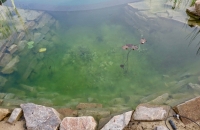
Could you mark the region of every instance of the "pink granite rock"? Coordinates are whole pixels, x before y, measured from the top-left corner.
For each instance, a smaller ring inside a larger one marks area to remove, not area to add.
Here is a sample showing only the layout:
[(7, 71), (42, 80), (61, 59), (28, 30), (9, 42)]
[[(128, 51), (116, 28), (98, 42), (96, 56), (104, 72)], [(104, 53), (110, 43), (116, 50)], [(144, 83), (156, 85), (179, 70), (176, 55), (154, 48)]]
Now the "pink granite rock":
[(200, 0), (197, 0), (195, 3), (195, 8), (197, 15), (199, 15), (200, 17)]
[(65, 117), (62, 121), (60, 125), (60, 130), (95, 130), (97, 125), (97, 124), (93, 117), (89, 116), (85, 116), (81, 117)]
[(138, 106), (137, 107), (133, 115), (134, 116), (134, 120), (143, 120), (147, 121), (162, 120), (166, 119), (167, 116), (170, 109), (170, 106), (162, 105), (153, 105), (145, 104), (141, 104)]
[[(187, 101), (183, 103), (178, 105), (175, 107), (175, 111), (181, 116), (184, 116), (191, 119), (195, 121), (200, 121), (200, 96), (198, 97), (197, 97), (193, 99)], [(181, 118), (181, 119), (184, 124), (188, 124), (191, 123), (188, 119), (184, 118)]]

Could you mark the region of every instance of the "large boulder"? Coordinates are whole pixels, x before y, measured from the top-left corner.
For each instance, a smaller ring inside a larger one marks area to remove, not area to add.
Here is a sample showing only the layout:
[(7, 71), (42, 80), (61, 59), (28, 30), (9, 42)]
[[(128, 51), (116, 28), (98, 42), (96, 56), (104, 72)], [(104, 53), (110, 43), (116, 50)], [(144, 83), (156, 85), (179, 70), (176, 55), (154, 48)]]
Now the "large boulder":
[(95, 130), (97, 125), (97, 124), (93, 117), (89, 116), (85, 116), (81, 117), (67, 117), (63, 119), (60, 125), (60, 130)]
[(61, 121), (59, 116), (60, 116), (58, 112), (54, 109), (52, 108), (39, 105), (37, 105), (32, 103), (28, 103), (26, 104), (22, 104), (20, 105), (23, 110), (24, 116), (26, 121), (26, 125), (28, 130), (57, 130)]

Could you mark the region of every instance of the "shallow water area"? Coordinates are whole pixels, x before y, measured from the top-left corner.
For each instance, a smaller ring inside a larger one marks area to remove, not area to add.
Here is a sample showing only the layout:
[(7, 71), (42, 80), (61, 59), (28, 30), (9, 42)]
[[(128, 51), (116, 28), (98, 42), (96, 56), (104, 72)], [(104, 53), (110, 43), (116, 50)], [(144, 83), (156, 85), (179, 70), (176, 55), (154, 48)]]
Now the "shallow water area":
[[(140, 103), (149, 101), (165, 93), (171, 95), (179, 93), (194, 95), (199, 95), (199, 91), (196, 91), (188, 87), (189, 82), (196, 84), (198, 80), (199, 73), (198, 69), (199, 61), (199, 57), (196, 53), (197, 49), (196, 44), (199, 40), (198, 36), (192, 40), (191, 45), (189, 36), (193, 37), (192, 29), (183, 23), (173, 21), (160, 18), (155, 18), (157, 22), (155, 28), (154, 24), (150, 24), (150, 19), (145, 21), (137, 19), (136, 26), (131, 26), (127, 21), (127, 13), (124, 5), (95, 10), (70, 12), (45, 12), (51, 15), (57, 20), (59, 24), (51, 27), (51, 29), (39, 43), (31, 48), (27, 48), (22, 52), (15, 54), (20, 56), (20, 62), (16, 65), (17, 70), (13, 73), (9, 75), (4, 75), (8, 80), (5, 85), (1, 90), (3, 92), (16, 94), (16, 96), (25, 101), (54, 106), (74, 107), (81, 102), (90, 102), (101, 103), (104, 107), (113, 106), (119, 106), (134, 107)], [(125, 50), (121, 47), (127, 44), (131, 44), (139, 46), (139, 50)], [(28, 78), (24, 76), (27, 70), (32, 65), (34, 65)], [(140, 44), (140, 40), (143, 37), (148, 41), (144, 44)], [(37, 52), (42, 48), (46, 48), (45, 52)], [(172, 98), (168, 97), (166, 101)]]

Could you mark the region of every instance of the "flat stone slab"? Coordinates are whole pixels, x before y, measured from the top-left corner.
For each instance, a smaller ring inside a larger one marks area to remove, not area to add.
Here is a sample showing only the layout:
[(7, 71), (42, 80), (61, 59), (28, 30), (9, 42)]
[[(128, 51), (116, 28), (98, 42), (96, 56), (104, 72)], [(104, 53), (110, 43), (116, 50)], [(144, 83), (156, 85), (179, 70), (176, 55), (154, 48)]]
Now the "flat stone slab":
[(79, 103), (76, 107), (77, 109), (81, 109), (94, 108), (102, 108), (102, 104), (94, 103)]
[[(191, 119), (195, 121), (200, 121), (200, 96), (195, 98), (194, 98), (183, 103), (178, 105), (175, 107), (175, 111), (181, 116), (184, 116)], [(193, 123), (188, 120), (189, 119), (182, 118), (181, 119), (184, 124), (186, 124)]]
[(18, 120), (22, 115), (22, 109), (20, 108), (15, 108), (12, 112), (8, 120), (8, 122), (12, 124)]
[(97, 125), (97, 124), (93, 117), (91, 116), (85, 116), (81, 117), (65, 117), (62, 121), (60, 125), (60, 130), (95, 130)]
[(32, 103), (28, 103), (26, 104), (22, 104), (20, 105), (23, 110), (25, 119), (26, 121), (26, 125), (28, 130), (57, 130), (61, 121), (58, 113), (55, 109), (48, 107), (43, 106), (34, 104)]
[(120, 115), (115, 116), (100, 130), (122, 130), (127, 124), (128, 126), (128, 124), (131, 119), (131, 118), (133, 111), (128, 111), (130, 112), (126, 112)]
[(161, 120), (165, 120), (167, 118), (169, 110), (170, 110), (170, 106), (162, 105), (153, 105), (145, 104), (141, 104), (138, 106), (137, 107), (133, 115), (134, 119), (134, 120), (149, 121)]

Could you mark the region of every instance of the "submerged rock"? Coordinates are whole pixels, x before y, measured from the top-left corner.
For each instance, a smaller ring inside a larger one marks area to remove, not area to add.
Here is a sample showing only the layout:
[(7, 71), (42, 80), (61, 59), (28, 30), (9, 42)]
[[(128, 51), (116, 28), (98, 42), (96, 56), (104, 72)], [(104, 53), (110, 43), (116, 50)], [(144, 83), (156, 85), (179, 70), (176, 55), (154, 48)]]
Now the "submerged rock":
[(7, 79), (2, 76), (0, 76), (0, 86), (4, 86), (7, 81)]
[(4, 74), (11, 74), (16, 68), (15, 69), (15, 64), (19, 62), (19, 56), (15, 56), (2, 70), (0, 71)]
[(59, 114), (54, 108), (48, 107), (43, 106), (34, 104), (32, 103), (28, 103), (26, 104), (22, 104), (20, 105), (23, 110), (25, 119), (26, 121), (26, 125), (28, 130), (57, 130), (61, 121), (59, 116), (60, 116)]
[(78, 109), (82, 109), (95, 108), (102, 108), (102, 104), (94, 103), (80, 103), (75, 107)]

